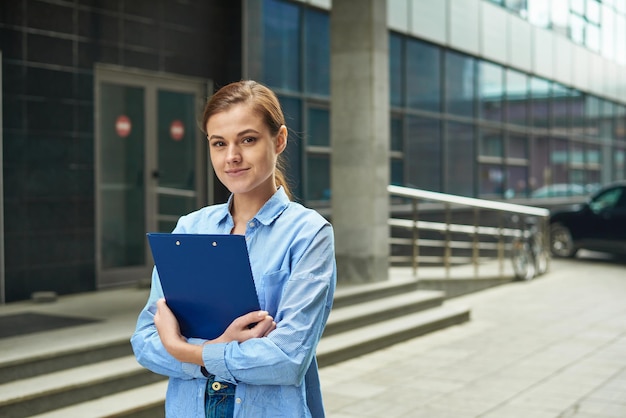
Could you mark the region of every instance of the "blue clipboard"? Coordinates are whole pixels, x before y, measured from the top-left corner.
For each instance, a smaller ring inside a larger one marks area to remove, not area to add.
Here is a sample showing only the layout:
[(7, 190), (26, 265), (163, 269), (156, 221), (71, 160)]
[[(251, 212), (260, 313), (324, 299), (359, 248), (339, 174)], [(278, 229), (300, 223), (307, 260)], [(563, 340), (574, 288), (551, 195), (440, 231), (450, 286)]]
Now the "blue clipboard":
[(249, 260), (245, 239), (244, 235), (224, 235), (149, 233), (147, 235), (166, 301), (178, 320), (182, 336), (190, 338), (214, 339), (221, 335), (230, 323), (239, 316), (260, 309)]

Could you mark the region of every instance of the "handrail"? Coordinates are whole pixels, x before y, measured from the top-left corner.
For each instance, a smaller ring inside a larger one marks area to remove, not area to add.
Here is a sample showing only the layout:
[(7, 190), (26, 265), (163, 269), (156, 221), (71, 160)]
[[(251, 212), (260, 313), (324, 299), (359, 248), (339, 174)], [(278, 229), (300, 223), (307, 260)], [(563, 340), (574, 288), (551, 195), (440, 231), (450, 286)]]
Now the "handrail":
[[(412, 238), (391, 237), (390, 242), (391, 246), (412, 246), (411, 255), (392, 255), (391, 261), (410, 260), (413, 267), (413, 275), (417, 278), (417, 265), (421, 262), (438, 262), (445, 267), (445, 278), (450, 278), (450, 268), (453, 263), (465, 263), (474, 266), (474, 278), (478, 278), (478, 267), (482, 261), (496, 259), (499, 265), (499, 276), (504, 277), (504, 263), (505, 253), (509, 253), (513, 263), (515, 277), (529, 279), (546, 271), (549, 258), (547, 249), (549, 240), (548, 222), (550, 213), (548, 209), (441, 193), (398, 186), (389, 185), (387, 189), (390, 195), (411, 199), (411, 219), (390, 217), (388, 223), (390, 227), (412, 232)], [(422, 200), (441, 203), (443, 207), (440, 212), (432, 208), (429, 213), (438, 213), (439, 221), (419, 219), (418, 203)], [(452, 223), (451, 209), (453, 205), (471, 209), (472, 223)], [(420, 254), (419, 247), (443, 248), (443, 256), (431, 256)], [(453, 249), (471, 250), (471, 256), (464, 256), (453, 255)], [(503, 213), (512, 214), (512, 224), (503, 225)], [(487, 224), (479, 225), (480, 221), (484, 221), (479, 214), (482, 210), (488, 214)], [(428, 232), (435, 238), (424, 239), (421, 235)], [(496, 251), (496, 256), (486, 257), (484, 253)], [(496, 212), (495, 219), (498, 226), (494, 226), (494, 217), (488, 212)], [(520, 268), (519, 262), (527, 264)], [(537, 217), (540, 222), (534, 222)]]
[(389, 185), (387, 189), (389, 193), (403, 197), (430, 200), (479, 208), (509, 212), (519, 213), (529, 215), (542, 217), (549, 216), (549, 210), (543, 208), (539, 208), (516, 204), (479, 199), (453, 195), (392, 185)]

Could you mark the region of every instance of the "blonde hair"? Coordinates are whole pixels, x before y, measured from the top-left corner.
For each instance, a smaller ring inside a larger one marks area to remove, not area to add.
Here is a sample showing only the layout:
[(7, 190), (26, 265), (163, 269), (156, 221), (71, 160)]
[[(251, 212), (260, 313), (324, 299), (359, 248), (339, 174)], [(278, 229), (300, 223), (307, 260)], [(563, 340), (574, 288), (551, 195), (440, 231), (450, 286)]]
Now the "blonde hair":
[[(278, 99), (274, 92), (267, 87), (257, 82), (250, 80), (244, 80), (231, 83), (221, 88), (210, 98), (205, 107), (203, 112), (201, 129), (206, 133), (206, 128), (208, 120), (214, 115), (230, 108), (234, 105), (242, 103), (250, 103), (263, 120), (268, 127), (272, 136), (278, 135), (280, 129), (285, 123), (285, 118)], [(291, 200), (293, 197), (286, 179), (284, 172), (284, 163), (281, 153), (278, 157), (275, 169), (275, 176), (276, 186), (282, 187)]]

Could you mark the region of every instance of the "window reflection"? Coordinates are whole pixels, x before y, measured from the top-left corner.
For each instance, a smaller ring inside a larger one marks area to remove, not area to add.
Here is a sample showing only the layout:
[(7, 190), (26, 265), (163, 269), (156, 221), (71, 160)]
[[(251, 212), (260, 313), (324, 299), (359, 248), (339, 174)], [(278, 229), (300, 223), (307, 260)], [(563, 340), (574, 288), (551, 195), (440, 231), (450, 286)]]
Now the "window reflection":
[(475, 91), (474, 87), (475, 73), (475, 59), (465, 55), (453, 52), (446, 52), (445, 57), (445, 105), (447, 113), (461, 116), (474, 117), (474, 99)]
[(439, 112), (441, 108), (441, 84), (440, 79), (441, 75), (440, 54), (441, 49), (431, 45), (411, 39), (406, 42), (406, 85), (407, 105), (412, 108), (436, 112)]
[(503, 78), (504, 71), (501, 66), (487, 62), (480, 62), (478, 65), (478, 71), (479, 85), (478, 89), (479, 111), (479, 116), (483, 119), (495, 121), (502, 121), (502, 103), (504, 91)]

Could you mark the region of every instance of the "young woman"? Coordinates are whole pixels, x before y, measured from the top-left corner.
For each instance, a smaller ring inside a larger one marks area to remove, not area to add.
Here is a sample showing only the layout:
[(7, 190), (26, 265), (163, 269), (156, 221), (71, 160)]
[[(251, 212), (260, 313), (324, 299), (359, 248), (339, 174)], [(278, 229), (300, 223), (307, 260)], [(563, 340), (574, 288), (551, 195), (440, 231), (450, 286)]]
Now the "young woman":
[(214, 340), (189, 339), (180, 334), (178, 323), (165, 301), (157, 272), (153, 270), (151, 294), (140, 315), (131, 342), (138, 362), (152, 371), (169, 377), (166, 404), (166, 417), (260, 417), (324, 417), (315, 352), (331, 309), (336, 281), (333, 228), (321, 215), (292, 201), (278, 159), (286, 147), (288, 133), (280, 105), (274, 93), (266, 87), (253, 81), (242, 81), (227, 85), (214, 94), (205, 107), (202, 123), (207, 135), (212, 165), (218, 178), (232, 193), (227, 203), (209, 206), (180, 218), (173, 233), (245, 234), (255, 284), (262, 311), (252, 312), (235, 319), (222, 335)]

